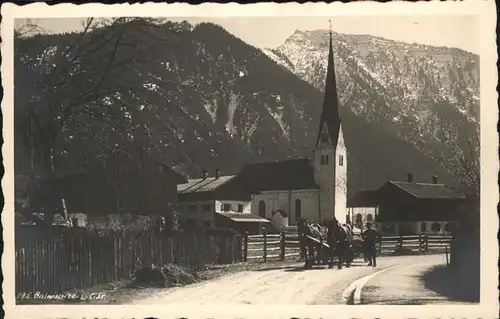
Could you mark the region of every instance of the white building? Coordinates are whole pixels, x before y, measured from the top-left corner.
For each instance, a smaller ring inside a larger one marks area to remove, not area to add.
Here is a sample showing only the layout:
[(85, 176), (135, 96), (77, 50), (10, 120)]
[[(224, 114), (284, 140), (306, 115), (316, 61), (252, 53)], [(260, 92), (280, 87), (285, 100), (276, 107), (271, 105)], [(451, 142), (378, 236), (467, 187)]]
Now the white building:
[(215, 176), (209, 177), (207, 172), (205, 171), (202, 178), (196, 179), (191, 179), (185, 184), (178, 185), (178, 197), (179, 203), (177, 208), (180, 222), (183, 227), (199, 227), (203, 226), (208, 227), (231, 228), (242, 232), (259, 233), (263, 224), (269, 224), (268, 220), (259, 217), (251, 214), (251, 207), (250, 196), (248, 192), (239, 190), (230, 184), (236, 176), (235, 175), (221, 176), (217, 169)]
[[(347, 215), (347, 153), (342, 130), (339, 102), (335, 77), (334, 59), (331, 33), (325, 91), (316, 143), (312, 151), (311, 158), (248, 164), (235, 176), (221, 176), (215, 179), (203, 180), (191, 180), (186, 184), (179, 186), (179, 200), (183, 206), (183, 220), (198, 220), (208, 224), (214, 222), (209, 212), (218, 212), (217, 208), (224, 203), (228, 204), (231, 196), (240, 202), (231, 201), (231, 205), (243, 205), (243, 211), (250, 210), (252, 218), (256, 220), (271, 220), (275, 211), (280, 210), (288, 217), (288, 223), (294, 226), (301, 217), (306, 217), (313, 222), (321, 222), (335, 218), (340, 222), (345, 223)], [(194, 197), (188, 193), (221, 191), (220, 187), (225, 188), (221, 194), (207, 193), (209, 197)], [(245, 198), (251, 201), (250, 206), (245, 202)], [(228, 197), (229, 190), (235, 193)], [(202, 200), (196, 200), (193, 198), (205, 198)], [(206, 213), (200, 215), (200, 209)]]
[(237, 177), (252, 194), (252, 213), (261, 217), (270, 219), (273, 212), (279, 209), (285, 212), (289, 217), (290, 224), (294, 225), (301, 217), (305, 217), (314, 222), (321, 222), (335, 218), (342, 223), (346, 222), (347, 212), (347, 154), (343, 136), (335, 76), (334, 59), (331, 34), (325, 90), (318, 132), (317, 140), (310, 159), (299, 159), (262, 163), (255, 163), (246, 165)]

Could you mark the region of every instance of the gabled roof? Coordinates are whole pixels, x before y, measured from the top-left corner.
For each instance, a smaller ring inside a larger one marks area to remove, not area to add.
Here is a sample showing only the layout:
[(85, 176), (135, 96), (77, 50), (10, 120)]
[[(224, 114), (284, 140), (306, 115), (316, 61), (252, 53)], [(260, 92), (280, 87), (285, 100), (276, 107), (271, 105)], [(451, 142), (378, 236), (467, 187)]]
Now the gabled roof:
[(230, 219), (235, 222), (254, 222), (269, 223), (269, 220), (260, 217), (250, 213), (227, 212), (226, 212), (216, 212), (217, 214), (225, 217)]
[(235, 181), (239, 187), (249, 190), (252, 193), (257, 193), (262, 191), (279, 190), (317, 189), (318, 187), (314, 180), (314, 172), (309, 159), (292, 159), (294, 160), (254, 163), (245, 165)]
[(378, 191), (376, 190), (363, 190), (365, 191), (360, 191), (356, 192), (354, 196), (350, 199), (348, 201), (348, 206), (351, 207), (374, 207), (378, 206)]
[(317, 141), (317, 145), (319, 143), (324, 125), (326, 124), (332, 145), (337, 146), (339, 134), (341, 124), (339, 100), (337, 90), (336, 80), (332, 39), (332, 34), (330, 30), (330, 38), (327, 71), (322, 112), (320, 119)]
[(388, 183), (397, 187), (401, 189), (412, 196), (416, 198), (423, 199), (465, 199), (465, 196), (455, 191), (449, 187), (443, 184), (416, 183), (412, 183), (395, 181), (389, 181)]
[(228, 182), (233, 179), (237, 175), (230, 175), (226, 176), (221, 176), (217, 178), (215, 177), (208, 177), (204, 179), (191, 179), (187, 181), (187, 183), (177, 185), (177, 190), (179, 194), (193, 193), (198, 192), (209, 192), (214, 191)]

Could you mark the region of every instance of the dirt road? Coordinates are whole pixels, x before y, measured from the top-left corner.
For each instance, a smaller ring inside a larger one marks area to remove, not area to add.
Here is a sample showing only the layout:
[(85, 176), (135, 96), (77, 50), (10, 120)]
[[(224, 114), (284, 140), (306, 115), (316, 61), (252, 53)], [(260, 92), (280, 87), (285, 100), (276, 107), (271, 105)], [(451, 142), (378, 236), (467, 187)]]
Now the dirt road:
[(134, 300), (133, 304), (213, 304), (306, 304), (310, 305), (317, 304), (341, 304), (345, 302), (343, 294), (350, 284), (360, 278), (397, 265), (411, 265), (429, 259), (435, 260), (441, 256), (408, 256), (404, 257), (381, 257), (376, 268), (365, 266), (361, 260), (356, 261), (351, 268), (335, 269), (328, 269), (324, 266), (308, 270), (303, 269), (303, 263), (299, 263), (279, 269), (271, 269), (252, 271), (247, 271), (231, 275), (215, 280), (177, 288), (166, 289), (144, 298)]

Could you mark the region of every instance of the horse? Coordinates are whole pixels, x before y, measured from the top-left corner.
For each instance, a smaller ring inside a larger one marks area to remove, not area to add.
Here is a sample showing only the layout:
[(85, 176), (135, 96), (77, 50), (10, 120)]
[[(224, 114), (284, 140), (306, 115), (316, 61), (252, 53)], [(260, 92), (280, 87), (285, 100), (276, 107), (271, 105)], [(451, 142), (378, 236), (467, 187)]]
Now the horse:
[(335, 254), (338, 258), (338, 269), (341, 269), (345, 261), (347, 267), (349, 267), (353, 259), (353, 253), (351, 249), (351, 245), (353, 236), (352, 228), (348, 225), (339, 223), (336, 219), (329, 221), (327, 228), (327, 242), (330, 247), (329, 268), (333, 268), (333, 258)]
[(315, 248), (318, 244), (311, 240), (306, 237), (307, 236), (318, 239), (321, 243), (324, 237), (321, 226), (314, 224), (310, 224), (307, 217), (302, 217), (298, 222), (298, 231), (301, 249), (303, 255), (305, 259), (305, 268), (311, 267), (314, 262), (318, 263), (318, 261), (315, 257)]

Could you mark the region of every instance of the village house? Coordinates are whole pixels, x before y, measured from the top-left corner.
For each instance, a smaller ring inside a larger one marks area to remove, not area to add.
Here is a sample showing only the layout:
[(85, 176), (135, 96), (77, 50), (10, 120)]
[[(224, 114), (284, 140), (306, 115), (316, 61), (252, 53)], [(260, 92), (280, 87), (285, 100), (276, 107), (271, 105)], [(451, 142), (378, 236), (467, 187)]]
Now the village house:
[[(438, 178), (433, 175), (431, 183), (417, 183), (413, 181), (413, 174), (409, 173), (407, 182), (395, 181), (388, 181), (377, 190), (371, 192), (370, 196), (362, 206), (373, 209), (375, 220), (379, 230), (384, 234), (391, 235), (434, 234), (449, 234), (456, 224), (459, 212), (465, 200), (465, 196), (446, 185), (438, 183)], [(361, 199), (363, 195), (359, 195), (357, 201), (350, 202), (350, 210), (356, 212), (362, 202)]]
[(179, 213), (179, 220), (183, 228), (188, 228), (204, 226), (206, 227), (229, 228), (239, 231), (241, 233), (248, 232), (252, 234), (260, 233), (263, 226), (269, 224), (269, 220), (256, 216), (251, 213), (251, 201), (250, 193), (245, 189), (234, 183), (236, 175), (221, 176), (219, 170), (216, 171), (214, 176), (208, 176), (208, 172), (205, 169), (201, 178), (188, 180), (187, 183), (178, 185), (177, 189), (179, 201), (177, 209)]
[(58, 172), (56, 176), (57, 184), (48, 179), (42, 179), (37, 182), (37, 190), (34, 204), (42, 210), (49, 205), (54, 186), (58, 186), (64, 202), (65, 211), (60, 211), (54, 218), (54, 224), (67, 220), (72, 227), (85, 227), (89, 229), (133, 229), (142, 230), (151, 226), (155, 220), (173, 212), (174, 208), (177, 204), (177, 184), (185, 182), (185, 178), (166, 165), (154, 159), (143, 150), (119, 152), (98, 156), (89, 161), (81, 170)]

